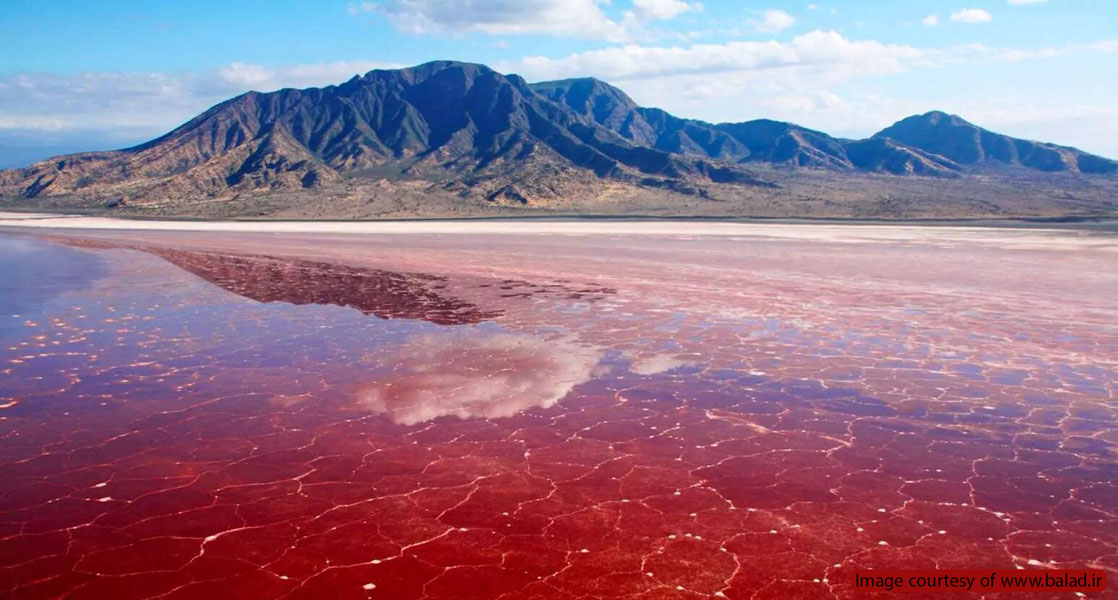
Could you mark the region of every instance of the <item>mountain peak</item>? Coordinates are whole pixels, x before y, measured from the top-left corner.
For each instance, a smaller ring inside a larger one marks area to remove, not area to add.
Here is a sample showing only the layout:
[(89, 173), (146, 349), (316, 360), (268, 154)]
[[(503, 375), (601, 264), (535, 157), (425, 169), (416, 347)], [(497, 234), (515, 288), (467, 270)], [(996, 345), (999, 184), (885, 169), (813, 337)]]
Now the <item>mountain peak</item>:
[(413, 83), (420, 83), (447, 71), (451, 71), (465, 75), (467, 79), (472, 79), (482, 74), (497, 73), (484, 64), (450, 60), (436, 60), (409, 67), (398, 69), (372, 69), (359, 78), (365, 81), (373, 81), (386, 78), (401, 78)]
[[(757, 178), (747, 164), (766, 163), (790, 169), (804, 167), (844, 173), (869, 172), (951, 177), (1005, 167), (1100, 174), (1118, 174), (1118, 162), (1064, 147), (1012, 138), (987, 131), (943, 110), (906, 117), (867, 140), (843, 140), (791, 123), (765, 119), (717, 125), (638, 105), (621, 90), (592, 76), (528, 84), (518, 75), (505, 75), (480, 64), (441, 59), (403, 69), (372, 70), (337, 86), (247, 93), (222, 102), (159, 138), (125, 150), (62, 156), (18, 170), (0, 172), (0, 198), (56, 196), (141, 203), (166, 199), (229, 198), (245, 193), (322, 188), (341, 193), (373, 186), (426, 185), (424, 193), (522, 204), (597, 189), (637, 187), (706, 198), (708, 194), (746, 194), (771, 185)], [(719, 184), (755, 184), (748, 193)]]
[(622, 109), (631, 109), (638, 106), (624, 91), (594, 77), (583, 77), (541, 82), (530, 84), (533, 91), (585, 114)]
[(955, 116), (941, 110), (932, 110), (919, 115), (912, 115), (914, 116), (928, 121), (935, 122), (943, 119), (958, 118)]
[(1064, 171), (1104, 174), (1118, 172), (1118, 162), (1085, 153), (1076, 149), (1002, 135), (977, 126), (958, 116), (936, 110), (903, 119), (875, 134), (874, 139), (887, 138), (914, 148), (944, 157), (958, 164), (975, 166), (998, 165), (1021, 167), (1051, 172)]
[(605, 127), (636, 143), (654, 146), (650, 129), (637, 114), (639, 107), (630, 97), (618, 88), (592, 77), (584, 77), (534, 83), (529, 86), (532, 91), (562, 106), (588, 121)]
[(914, 115), (902, 120), (914, 119), (925, 122), (931, 125), (938, 125), (942, 123), (954, 126), (976, 127), (973, 124), (959, 116), (939, 110), (933, 110), (919, 115)]
[(577, 88), (584, 89), (589, 88), (603, 90), (610, 90), (620, 94), (625, 94), (619, 89), (606, 82), (592, 76), (588, 76), (538, 82), (531, 85), (540, 89), (573, 88)]
[[(217, 105), (160, 138), (124, 151), (44, 162), (0, 177), (0, 194), (15, 188), (22, 197), (83, 193), (95, 182), (99, 193), (125, 193), (128, 199), (164, 196), (187, 197), (270, 190), (342, 186), (344, 178), (377, 176), (399, 180), (420, 179), (450, 186), (462, 195), (521, 202), (540, 196), (553, 197), (594, 177), (671, 189), (683, 189), (692, 182), (762, 183), (749, 171), (736, 165), (718, 165), (636, 143), (532, 91), (520, 76), (501, 74), (481, 64), (441, 60), (397, 70), (373, 70), (342, 85), (241, 95)], [(610, 101), (591, 109), (636, 108), (621, 91), (595, 80), (575, 86), (592, 88), (583, 99), (609, 97)]]

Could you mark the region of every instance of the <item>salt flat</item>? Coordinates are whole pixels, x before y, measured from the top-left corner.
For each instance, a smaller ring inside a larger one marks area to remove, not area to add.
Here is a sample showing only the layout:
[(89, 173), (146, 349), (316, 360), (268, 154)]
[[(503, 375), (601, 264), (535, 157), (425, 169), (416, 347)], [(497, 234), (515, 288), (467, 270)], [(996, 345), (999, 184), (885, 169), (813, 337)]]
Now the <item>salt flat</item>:
[(967, 242), (1026, 247), (1038, 243), (1071, 247), (1096, 248), (1113, 251), (1118, 245), (1114, 236), (1046, 227), (933, 226), (914, 224), (797, 223), (678, 220), (541, 219), (350, 221), (211, 221), (128, 219), (35, 213), (0, 212), (0, 227), (19, 227), (39, 229), (224, 232), (235, 233), (401, 234), (629, 235), (757, 237), (860, 243), (882, 241)]

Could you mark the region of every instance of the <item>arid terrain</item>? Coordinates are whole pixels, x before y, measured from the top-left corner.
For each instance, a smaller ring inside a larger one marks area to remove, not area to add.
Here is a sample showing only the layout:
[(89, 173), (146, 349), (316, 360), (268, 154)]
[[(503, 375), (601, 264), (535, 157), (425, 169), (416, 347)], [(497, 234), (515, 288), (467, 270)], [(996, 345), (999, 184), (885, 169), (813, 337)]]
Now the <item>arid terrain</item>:
[(1118, 162), (1065, 146), (1008, 137), (938, 110), (908, 117), (863, 140), (842, 139), (794, 124), (763, 119), (721, 124), (679, 118), (656, 108), (640, 107), (619, 89), (592, 77), (535, 83), (476, 64), (438, 61), (403, 69), (372, 71), (335, 86), (247, 93), (221, 103), (161, 137), (131, 148), (60, 156), (19, 169), (0, 171), (0, 208), (48, 211), (89, 211), (124, 216), (167, 216), (200, 218), (355, 219), (513, 215), (609, 215), (855, 218), (1106, 217), (1118, 214)]
[(351, 182), (336, 190), (295, 190), (240, 194), (226, 197), (187, 197), (106, 207), (101, 198), (65, 196), (0, 200), (0, 208), (33, 211), (52, 211), (126, 217), (176, 217), (210, 219), (370, 219), (604, 215), (621, 216), (768, 217), (914, 219), (934, 218), (955, 219), (1037, 217), (1112, 217), (1118, 214), (1118, 181), (1055, 175), (1005, 179), (909, 179), (885, 175), (851, 178), (824, 171), (802, 169), (794, 171), (756, 169), (781, 185), (777, 189), (707, 186), (706, 198), (595, 180), (582, 181), (570, 195), (521, 203), (499, 203), (458, 195), (426, 181), (380, 181), (370, 184)]

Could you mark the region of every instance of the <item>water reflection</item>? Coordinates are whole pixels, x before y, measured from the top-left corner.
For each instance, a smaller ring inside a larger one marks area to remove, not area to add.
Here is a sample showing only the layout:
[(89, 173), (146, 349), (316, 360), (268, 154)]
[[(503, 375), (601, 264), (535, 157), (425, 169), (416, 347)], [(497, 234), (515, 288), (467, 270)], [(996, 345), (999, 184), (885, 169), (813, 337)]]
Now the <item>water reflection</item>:
[(92, 254), (73, 250), (27, 237), (0, 235), (0, 291), (0, 316), (25, 315), (40, 310), (49, 299), (68, 289), (76, 289), (87, 286), (105, 272), (101, 257)]
[(359, 404), (400, 424), (410, 425), (443, 416), (495, 418), (510, 416), (528, 408), (549, 407), (568, 394), (574, 386), (588, 380), (601, 356), (601, 350), (588, 347), (563, 339), (548, 339), (524, 334), (467, 331), (448, 334), (415, 336), (379, 359), (384, 375), (383, 379), (361, 387), (355, 396)]
[[(590, 264), (539, 250), (507, 249), (497, 239), (485, 253), (516, 257), (540, 272), (582, 280), (588, 267), (606, 273), (600, 287), (553, 285), (535, 275), (495, 281), (477, 303), (505, 311), (495, 323), (437, 324), (478, 309), (446, 303), (440, 280), (253, 256), (173, 251), (95, 253), (31, 242), (34, 252), (0, 252), (0, 270), (14, 285), (0, 291), (23, 308), (0, 329), (0, 483), (0, 596), (17, 598), (230, 597), (272, 598), (673, 597), (847, 598), (850, 568), (926, 568), (946, 564), (1011, 569), (1037, 563), (1063, 568), (1112, 565), (1116, 550), (1116, 322), (1111, 293), (1093, 307), (1081, 303), (1109, 282), (1084, 264), (1069, 272), (1084, 284), (1052, 300), (1008, 289), (994, 296), (957, 293), (954, 273), (941, 290), (876, 281), (873, 288), (820, 276), (769, 281), (749, 271), (717, 279), (663, 262)], [(1077, 263), (1038, 256), (1044, 271), (1021, 276), (1038, 282)], [(950, 259), (937, 248), (902, 266), (906, 273)], [(443, 271), (467, 280), (458, 252), (447, 252)], [(417, 318), (385, 320), (317, 301), (348, 305), (369, 301), (369, 314)], [(738, 247), (712, 241), (709, 249), (731, 257)], [(725, 290), (749, 292), (706, 305)], [(684, 257), (690, 243), (664, 246)], [(245, 302), (225, 289), (268, 303)]]
[(652, 375), (671, 371), (689, 364), (689, 362), (668, 354), (656, 354), (654, 355), (641, 357), (634, 360), (629, 367), (632, 372), (643, 375)]
[[(126, 246), (158, 256), (195, 275), (238, 295), (260, 302), (286, 302), (297, 305), (314, 304), (348, 306), (384, 319), (402, 318), (423, 320), (442, 325), (456, 325), (482, 322), (499, 316), (501, 311), (486, 311), (473, 304), (441, 294), (436, 290), (445, 285), (446, 278), (425, 274), (403, 273), (304, 260), (245, 254), (237, 254), (138, 246)], [(117, 245), (81, 240), (64, 240), (71, 245), (103, 248), (122, 247)]]

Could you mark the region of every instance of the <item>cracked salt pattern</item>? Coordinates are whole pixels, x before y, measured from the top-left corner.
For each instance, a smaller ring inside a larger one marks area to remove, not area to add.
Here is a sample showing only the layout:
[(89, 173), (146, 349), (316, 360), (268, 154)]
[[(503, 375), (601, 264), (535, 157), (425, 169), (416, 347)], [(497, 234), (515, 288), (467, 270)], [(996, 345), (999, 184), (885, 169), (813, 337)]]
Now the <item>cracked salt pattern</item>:
[(279, 250), (270, 236), (100, 232), (83, 241), (0, 236), (0, 267), (14, 283), (0, 293), (0, 588), (11, 598), (758, 598), (854, 598), (849, 570), (862, 567), (1010, 569), (1031, 566), (1118, 569), (1118, 277), (1118, 255), (1093, 237), (1085, 250), (1074, 233), (1036, 234), (1035, 242), (1005, 249), (978, 233), (844, 245), (832, 240), (645, 236), (472, 236), (287, 237)]

